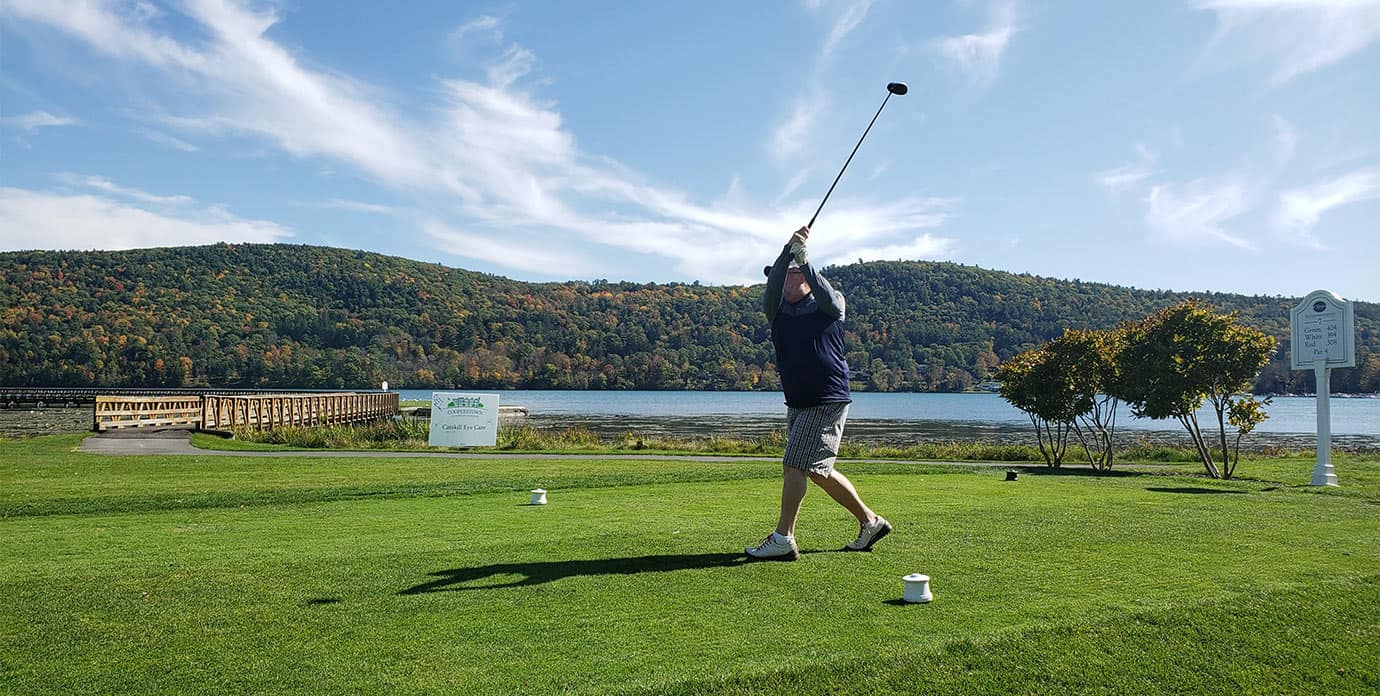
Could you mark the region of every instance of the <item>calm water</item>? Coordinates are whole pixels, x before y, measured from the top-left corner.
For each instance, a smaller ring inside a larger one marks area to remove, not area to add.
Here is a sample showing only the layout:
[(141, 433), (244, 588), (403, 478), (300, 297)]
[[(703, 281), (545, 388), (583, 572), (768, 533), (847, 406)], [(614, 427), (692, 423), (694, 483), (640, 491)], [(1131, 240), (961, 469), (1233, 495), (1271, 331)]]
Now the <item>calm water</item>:
[[(501, 404), (528, 407), (528, 421), (538, 427), (585, 427), (601, 433), (639, 432), (680, 435), (718, 432), (729, 436), (756, 435), (784, 426), (784, 407), (780, 392), (582, 391), (499, 391)], [(1029, 418), (995, 394), (889, 393), (854, 393), (848, 426), (849, 436), (874, 441), (903, 441), (919, 439), (981, 439), (1018, 442), (1031, 438)], [(1268, 409), (1271, 418), (1257, 428), (1257, 442), (1309, 448), (1316, 442), (1316, 399), (1311, 397), (1276, 397)], [(1380, 447), (1380, 398), (1331, 398), (1330, 403), (1332, 434), (1338, 447)], [(1117, 427), (1128, 440), (1177, 441), (1183, 428), (1175, 421), (1134, 419), (1124, 407), (1118, 412)], [(401, 390), (402, 399), (430, 400), (430, 390)], [(1215, 416), (1206, 410), (1198, 414), (1201, 426), (1215, 426)]]

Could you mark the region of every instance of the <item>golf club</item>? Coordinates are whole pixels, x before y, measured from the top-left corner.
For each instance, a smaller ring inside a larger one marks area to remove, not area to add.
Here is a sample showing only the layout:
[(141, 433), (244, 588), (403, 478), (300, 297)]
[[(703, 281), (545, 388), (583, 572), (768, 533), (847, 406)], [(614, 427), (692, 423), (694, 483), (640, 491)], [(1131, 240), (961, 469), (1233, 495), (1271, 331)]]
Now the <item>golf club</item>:
[(887, 85), (887, 95), (851, 153), (815, 212), (807, 226), (808, 228), (812, 228), (817, 217), (855, 154), (888, 101), (891, 95), (905, 95), (909, 89), (904, 82), (892, 82)]

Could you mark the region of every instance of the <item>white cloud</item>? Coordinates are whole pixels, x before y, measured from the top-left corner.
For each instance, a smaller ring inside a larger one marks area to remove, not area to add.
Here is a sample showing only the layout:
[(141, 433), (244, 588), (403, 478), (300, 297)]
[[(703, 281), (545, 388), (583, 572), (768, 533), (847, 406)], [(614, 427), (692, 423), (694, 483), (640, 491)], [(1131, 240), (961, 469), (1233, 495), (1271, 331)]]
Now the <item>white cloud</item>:
[(186, 141), (156, 130), (150, 129), (139, 129), (138, 133), (153, 142), (160, 144), (185, 152), (193, 152), (200, 151), (198, 147)]
[(840, 14), (833, 24), (821, 50), (821, 60), (827, 60), (833, 53), (839, 44), (863, 22), (872, 4), (872, 0), (861, 0), (849, 4), (847, 8)]
[(39, 128), (68, 126), (76, 124), (76, 120), (66, 117), (56, 116), (45, 111), (37, 111), (18, 116), (0, 117), (0, 124), (15, 126), (27, 131), (35, 130)]
[(0, 250), (47, 249), (94, 249), (111, 250), (167, 246), (197, 245), (221, 242), (277, 242), (292, 236), (291, 230), (271, 222), (238, 218), (217, 207), (186, 211), (177, 215), (155, 212), (99, 196), (58, 194), (0, 187)]
[(147, 11), (148, 5), (135, 6), (135, 12), (122, 14), (109, 4), (85, 2), (73, 3), (61, 3), (50, 0), (3, 0), (4, 9), (11, 19), (33, 21), (51, 25), (87, 42), (94, 48), (116, 58), (142, 61), (161, 68), (195, 70), (205, 58), (170, 38), (157, 35), (147, 30), (146, 25), (153, 15)]
[(328, 208), (381, 215), (397, 215), (401, 212), (395, 207), (337, 198), (333, 198), (323, 202), (310, 204), (316, 207)]
[(1136, 187), (1150, 177), (1154, 172), (1147, 166), (1140, 164), (1128, 164), (1098, 173), (1096, 178), (1103, 187), (1113, 192), (1119, 192), (1131, 189)]
[(1135, 143), (1133, 148), (1137, 155), (1137, 161), (1098, 173), (1096, 177), (1098, 183), (1111, 192), (1118, 193), (1136, 188), (1155, 173), (1153, 166), (1157, 156), (1148, 147), (1141, 143)]
[(829, 263), (850, 263), (856, 261), (894, 260), (939, 260), (953, 257), (956, 246), (953, 239), (935, 237), (929, 234), (924, 234), (905, 244), (897, 244), (875, 247), (868, 247), (850, 251)]
[(464, 232), (441, 222), (432, 220), (422, 223), (423, 232), (434, 239), (439, 247), (456, 256), (517, 268), (524, 271), (562, 277), (589, 275), (594, 268), (584, 260), (575, 255), (557, 250), (539, 242), (529, 243), (508, 238), (497, 241), (492, 235)]
[(934, 42), (933, 47), (940, 55), (965, 74), (977, 88), (985, 88), (995, 82), (999, 72), (1002, 58), (1014, 37), (1020, 30), (1018, 23), (1016, 1), (1006, 0), (990, 4), (988, 24), (982, 32), (942, 38)]
[(789, 116), (773, 130), (769, 143), (768, 150), (771, 155), (778, 160), (785, 160), (795, 157), (806, 149), (812, 129), (824, 107), (824, 100), (819, 98), (818, 90), (811, 90), (811, 95), (796, 98)]
[(800, 90), (784, 120), (771, 130), (765, 147), (771, 157), (780, 164), (795, 159), (809, 148), (812, 133), (821, 116), (830, 106), (827, 96), (821, 85), (821, 71), (831, 60), (835, 51), (845, 38), (861, 25), (870, 9), (873, 0), (851, 0), (844, 2), (829, 2), (825, 0), (806, 1), (806, 8), (813, 12), (822, 12), (826, 5), (843, 8), (834, 14), (830, 28), (806, 80), (806, 86)]
[(1283, 239), (1317, 248), (1326, 248), (1316, 235), (1315, 228), (1324, 213), (1334, 208), (1358, 202), (1380, 198), (1380, 167), (1359, 170), (1307, 187), (1282, 192), (1270, 220)]
[(506, 88), (517, 80), (531, 72), (536, 62), (535, 55), (528, 50), (515, 45), (509, 48), (501, 60), (489, 68), (488, 72), (490, 80), (497, 87)]
[(1152, 186), (1145, 200), (1147, 206), (1146, 223), (1152, 233), (1169, 242), (1196, 244), (1222, 242), (1244, 249), (1255, 249), (1254, 244), (1225, 230), (1223, 224), (1250, 210), (1253, 206), (1250, 188), (1246, 182), (1235, 176), (1222, 177), (1197, 179), (1184, 184), (1168, 184)]
[(1363, 50), (1380, 39), (1380, 0), (1191, 0), (1190, 4), (1197, 9), (1216, 12), (1218, 28), (1208, 47), (1208, 53), (1227, 63), (1251, 60), (1268, 60), (1276, 65), (1269, 83), (1277, 86), (1297, 77), (1341, 61)]
[(481, 15), (464, 23), (451, 32), (451, 40), (463, 42), (468, 35), (477, 34), (484, 36), (492, 42), (501, 42), (503, 37), (503, 20), (497, 17), (489, 15)]
[[(312, 67), (269, 36), (279, 16), (221, 0), (196, 0), (180, 6), (200, 30), (184, 42), (159, 33), (144, 14), (121, 13), (104, 4), (63, 5), (29, 0), (1, 0), (14, 19), (47, 24), (100, 52), (107, 60), (147, 69), (145, 98), (162, 128), (208, 136), (250, 135), (319, 166), (350, 168), (416, 201), (438, 248), (524, 271), (559, 268), (561, 273), (597, 272), (597, 263), (551, 265), (552, 246), (519, 241), (542, 238), (580, 249), (580, 240), (662, 259), (711, 283), (759, 279), (751, 270), (806, 218), (814, 204), (727, 207), (694, 203), (678, 191), (649, 185), (619, 164), (582, 152), (554, 106), (514, 87), (537, 58), (519, 46), (502, 47), (485, 84), (457, 79), (437, 82), (441, 103), (430, 109), (393, 108), (388, 92), (342, 74)], [(828, 216), (831, 225), (853, 215), (858, 226), (832, 236), (836, 243), (888, 235), (906, 238), (944, 215), (895, 205), (875, 206), (864, 200), (835, 200)], [(488, 35), (501, 40), (501, 21), (482, 17), (456, 31), (463, 37)], [(799, 117), (807, 131), (811, 112), (803, 107)], [(794, 137), (788, 131), (782, 142), (791, 148)]]
[(64, 173), (56, 176), (58, 180), (68, 185), (93, 189), (118, 196), (160, 206), (179, 206), (191, 204), (195, 202), (193, 198), (183, 195), (166, 196), (149, 193), (141, 190), (120, 186), (102, 177), (77, 175)]

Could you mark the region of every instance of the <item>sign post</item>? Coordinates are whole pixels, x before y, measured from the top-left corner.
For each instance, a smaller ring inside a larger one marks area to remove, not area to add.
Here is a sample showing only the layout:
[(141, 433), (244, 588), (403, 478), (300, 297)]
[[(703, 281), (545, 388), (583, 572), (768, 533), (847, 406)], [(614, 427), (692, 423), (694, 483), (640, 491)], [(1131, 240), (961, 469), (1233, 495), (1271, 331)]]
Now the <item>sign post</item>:
[(492, 446), (496, 444), (499, 398), (498, 394), (446, 392), (433, 392), (428, 446)]
[(1338, 485), (1331, 459), (1329, 393), (1331, 368), (1355, 367), (1354, 311), (1353, 304), (1330, 291), (1318, 290), (1311, 293), (1291, 310), (1291, 368), (1295, 370), (1313, 369), (1315, 376), (1317, 399), (1317, 460), (1310, 484), (1315, 486)]

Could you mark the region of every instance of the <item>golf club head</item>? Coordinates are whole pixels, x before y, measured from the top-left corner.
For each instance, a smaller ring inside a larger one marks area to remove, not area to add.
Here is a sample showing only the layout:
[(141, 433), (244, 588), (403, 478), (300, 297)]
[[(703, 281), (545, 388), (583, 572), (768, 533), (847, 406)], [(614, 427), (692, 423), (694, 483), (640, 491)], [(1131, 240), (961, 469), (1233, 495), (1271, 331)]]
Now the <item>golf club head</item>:
[(903, 82), (892, 82), (887, 85), (887, 89), (891, 94), (900, 95), (905, 95), (908, 91), (907, 85)]

